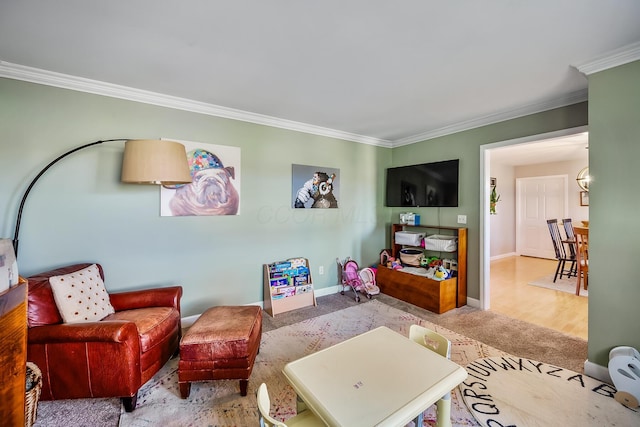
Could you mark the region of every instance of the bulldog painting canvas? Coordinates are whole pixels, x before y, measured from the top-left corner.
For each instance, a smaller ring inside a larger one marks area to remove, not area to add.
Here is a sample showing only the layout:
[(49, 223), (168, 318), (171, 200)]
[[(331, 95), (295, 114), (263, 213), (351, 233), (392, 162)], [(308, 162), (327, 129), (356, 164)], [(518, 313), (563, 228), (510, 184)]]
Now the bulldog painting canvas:
[(161, 187), (161, 216), (202, 216), (225, 215), (240, 215), (240, 148), (236, 147), (185, 141), (177, 141), (185, 145), (189, 167), (193, 180), (191, 184), (171, 185)]

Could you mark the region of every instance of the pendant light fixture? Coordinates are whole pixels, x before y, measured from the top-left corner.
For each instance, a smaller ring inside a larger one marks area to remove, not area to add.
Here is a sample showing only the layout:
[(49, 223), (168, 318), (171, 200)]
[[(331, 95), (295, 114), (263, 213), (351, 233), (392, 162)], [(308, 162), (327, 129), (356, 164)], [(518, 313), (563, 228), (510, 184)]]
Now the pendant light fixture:
[(577, 176), (576, 180), (579, 187), (584, 191), (589, 191), (589, 186), (591, 179), (590, 175), (589, 174), (589, 167), (587, 166), (580, 170)]

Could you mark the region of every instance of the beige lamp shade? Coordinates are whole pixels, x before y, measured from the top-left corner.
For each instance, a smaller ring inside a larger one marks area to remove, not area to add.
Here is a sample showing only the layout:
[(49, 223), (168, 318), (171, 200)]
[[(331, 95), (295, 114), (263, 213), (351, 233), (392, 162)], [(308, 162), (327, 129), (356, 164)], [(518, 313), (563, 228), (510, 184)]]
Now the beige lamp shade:
[(126, 140), (122, 166), (121, 181), (125, 183), (152, 184), (170, 185), (191, 183), (192, 179), (187, 161), (185, 146), (177, 142), (164, 140)]

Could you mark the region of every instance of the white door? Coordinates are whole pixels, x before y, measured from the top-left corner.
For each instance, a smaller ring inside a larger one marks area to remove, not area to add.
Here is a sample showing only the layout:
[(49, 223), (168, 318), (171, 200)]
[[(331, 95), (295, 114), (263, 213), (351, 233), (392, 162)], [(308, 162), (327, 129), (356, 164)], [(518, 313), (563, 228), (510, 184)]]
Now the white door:
[(516, 179), (516, 250), (518, 254), (543, 258), (556, 259), (546, 219), (557, 219), (562, 228), (562, 219), (567, 217), (568, 211), (568, 178), (566, 174), (562, 176), (554, 176), (523, 178)]

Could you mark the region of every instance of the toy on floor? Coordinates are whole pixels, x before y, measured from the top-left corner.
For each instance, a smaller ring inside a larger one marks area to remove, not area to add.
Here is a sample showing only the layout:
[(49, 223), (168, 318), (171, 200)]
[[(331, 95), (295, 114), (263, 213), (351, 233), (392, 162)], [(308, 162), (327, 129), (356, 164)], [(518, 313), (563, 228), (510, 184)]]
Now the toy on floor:
[(615, 400), (627, 407), (633, 409), (637, 408), (640, 403), (640, 353), (634, 348), (626, 346), (621, 346), (613, 348), (610, 352), (608, 368), (612, 380), (617, 390), (614, 396)]
[(359, 267), (356, 261), (347, 257), (344, 262), (337, 258), (336, 260), (340, 268), (341, 274), (341, 282), (343, 287), (340, 293), (343, 295), (346, 287), (350, 287), (354, 291), (356, 303), (360, 301), (360, 297), (357, 292), (363, 292), (370, 300), (372, 296), (380, 293), (379, 287), (375, 285), (375, 276), (370, 268), (364, 270), (370, 270), (364, 273), (367, 280), (363, 280), (361, 276)]
[(358, 272), (359, 276), (362, 282), (362, 285), (365, 291), (368, 298), (371, 298), (372, 295), (377, 295), (380, 293), (380, 289), (376, 284), (376, 273), (373, 269), (369, 267), (365, 267)]

